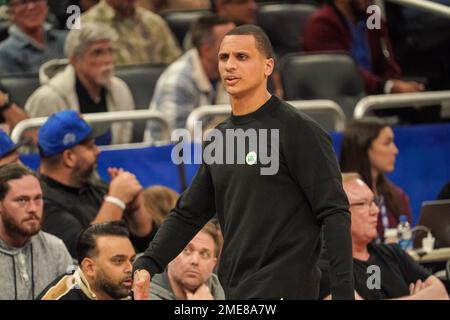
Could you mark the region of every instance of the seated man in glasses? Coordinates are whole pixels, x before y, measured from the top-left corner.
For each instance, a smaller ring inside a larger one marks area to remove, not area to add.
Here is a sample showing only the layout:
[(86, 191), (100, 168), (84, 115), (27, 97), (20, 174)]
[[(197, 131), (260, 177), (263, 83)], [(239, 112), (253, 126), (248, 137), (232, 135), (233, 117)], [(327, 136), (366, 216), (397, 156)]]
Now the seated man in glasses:
[(12, 24), (8, 31), (10, 35), (0, 45), (0, 74), (13, 73), (34, 72), (38, 72), (40, 66), (47, 61), (64, 57), (64, 42), (66, 35), (66, 31), (53, 29), (51, 25), (46, 22), (48, 11), (47, 0), (6, 0), (10, 20)]
[[(413, 261), (411, 257), (396, 244), (376, 244), (372, 242), (377, 236), (377, 222), (379, 210), (374, 200), (374, 194), (357, 173), (343, 174), (343, 186), (350, 204), (351, 224), (352, 246), (354, 267), (355, 297), (374, 300), (383, 299), (421, 300), (428, 299), (436, 300), (441, 299), (450, 299), (442, 282), (417, 263)], [(322, 274), (319, 298), (330, 298), (330, 282), (325, 252), (320, 264)]]

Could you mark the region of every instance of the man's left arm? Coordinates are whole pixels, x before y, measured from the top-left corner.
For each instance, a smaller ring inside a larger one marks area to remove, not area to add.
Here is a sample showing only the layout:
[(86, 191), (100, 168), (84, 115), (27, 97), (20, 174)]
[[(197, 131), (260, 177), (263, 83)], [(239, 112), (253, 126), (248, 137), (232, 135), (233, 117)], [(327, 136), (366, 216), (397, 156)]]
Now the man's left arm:
[(150, 234), (152, 230), (152, 225), (151, 220), (144, 207), (142, 204), (142, 199), (140, 192), (132, 203), (128, 205), (127, 209), (125, 213), (131, 233), (138, 237), (144, 237)]
[(353, 268), (352, 251), (350, 227), (350, 217), (348, 209), (348, 201), (343, 189), (340, 172), (330, 138), (326, 132), (315, 123), (310, 120), (306, 120), (301, 123), (291, 123), (289, 137), (284, 137), (287, 153), (286, 159), (307, 199), (313, 212), (323, 227), (323, 238), (327, 248), (330, 267), (330, 290), (334, 299), (354, 299)]

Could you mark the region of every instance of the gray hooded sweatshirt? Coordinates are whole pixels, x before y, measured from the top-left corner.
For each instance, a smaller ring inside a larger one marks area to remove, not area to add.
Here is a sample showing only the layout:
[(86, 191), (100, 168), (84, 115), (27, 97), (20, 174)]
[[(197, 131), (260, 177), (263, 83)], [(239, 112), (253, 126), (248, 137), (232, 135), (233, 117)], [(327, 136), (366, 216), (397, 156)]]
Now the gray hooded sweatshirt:
[(9, 246), (0, 239), (0, 300), (28, 300), (36, 298), (43, 289), (59, 276), (67, 272), (69, 267), (73, 267), (72, 259), (63, 242), (59, 238), (41, 231), (31, 238), (22, 248), (17, 248)]
[[(152, 277), (151, 281), (149, 297), (150, 300), (176, 300), (169, 281), (167, 271), (163, 272), (165, 273), (160, 274), (156, 274)], [(212, 274), (206, 282), (206, 285), (209, 289), (214, 300), (225, 300), (224, 292), (217, 276), (218, 275)]]

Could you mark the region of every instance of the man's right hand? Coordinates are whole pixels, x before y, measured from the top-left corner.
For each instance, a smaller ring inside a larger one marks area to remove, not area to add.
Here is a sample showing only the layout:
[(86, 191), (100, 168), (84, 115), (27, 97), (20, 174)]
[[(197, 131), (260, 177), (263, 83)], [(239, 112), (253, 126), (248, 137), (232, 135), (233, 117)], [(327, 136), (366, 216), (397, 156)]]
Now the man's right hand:
[(149, 300), (149, 296), (150, 284), (151, 277), (148, 271), (144, 270), (141, 269), (134, 272), (133, 283), (133, 294), (134, 300)]
[(400, 80), (392, 80), (393, 82), (393, 86), (391, 90), (391, 93), (408, 93), (424, 91), (424, 85), (417, 82), (412, 82)]
[(186, 290), (185, 291), (186, 296), (187, 300), (214, 300), (214, 299), (208, 287), (204, 284), (203, 284), (194, 292), (193, 292)]
[(112, 196), (116, 197), (121, 200), (126, 204), (127, 204), (134, 200), (139, 193), (143, 189), (141, 184), (137, 179), (135, 175), (129, 172), (124, 171), (118, 173), (112, 180), (110, 184), (108, 194)]

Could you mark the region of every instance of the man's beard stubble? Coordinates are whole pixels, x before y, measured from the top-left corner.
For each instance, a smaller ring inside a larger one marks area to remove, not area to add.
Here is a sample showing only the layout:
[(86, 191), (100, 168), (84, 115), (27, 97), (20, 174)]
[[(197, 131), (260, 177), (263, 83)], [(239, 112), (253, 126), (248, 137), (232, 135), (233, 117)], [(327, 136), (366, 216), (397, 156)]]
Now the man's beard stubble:
[[(39, 224), (34, 228), (33, 229), (25, 228), (21, 225), (21, 223), (18, 224), (17, 222), (12, 219), (10, 219), (10, 215), (4, 212), (1, 216), (2, 222), (5, 229), (10, 235), (15, 236), (13, 235), (18, 235), (22, 237), (30, 237), (36, 235), (41, 230), (42, 224), (42, 218), (40, 218), (35, 215), (35, 217), (39, 222)], [(21, 222), (23, 223), (24, 221)]]
[(125, 298), (131, 296), (132, 292), (131, 288), (129, 289), (122, 284), (122, 281), (124, 281), (128, 278), (131, 278), (131, 273), (123, 278), (119, 284), (114, 282), (100, 269), (97, 274), (97, 279), (95, 287), (100, 290), (107, 294), (110, 298), (117, 300)]

